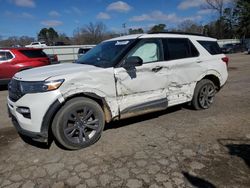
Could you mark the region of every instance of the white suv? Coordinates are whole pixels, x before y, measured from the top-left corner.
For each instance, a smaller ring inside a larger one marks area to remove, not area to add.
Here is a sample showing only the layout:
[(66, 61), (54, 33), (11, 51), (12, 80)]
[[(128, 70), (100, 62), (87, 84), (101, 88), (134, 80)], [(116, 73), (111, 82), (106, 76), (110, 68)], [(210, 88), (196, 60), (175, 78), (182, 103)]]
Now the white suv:
[(156, 34), (145, 34), (124, 36), (105, 41), (96, 46), (83, 56), (75, 64), (60, 64), (24, 71), (16, 74), (9, 85), (8, 108), (14, 124), (19, 132), (40, 141), (46, 141), (50, 132), (60, 144), (69, 149), (79, 149), (95, 143), (100, 137), (106, 122), (117, 120), (164, 109), (176, 105), (189, 102), (196, 109), (208, 109), (214, 101), (214, 96), (226, 82), (228, 75), (227, 68), (228, 58), (222, 53), (215, 39), (202, 36), (171, 33), (158, 33)]

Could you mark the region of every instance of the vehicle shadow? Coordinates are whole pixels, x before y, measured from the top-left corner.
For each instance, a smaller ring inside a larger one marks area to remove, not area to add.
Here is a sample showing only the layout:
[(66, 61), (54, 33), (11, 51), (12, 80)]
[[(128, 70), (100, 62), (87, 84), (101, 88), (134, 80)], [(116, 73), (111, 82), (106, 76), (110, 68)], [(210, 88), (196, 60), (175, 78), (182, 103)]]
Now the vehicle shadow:
[(250, 140), (248, 139), (237, 140), (235, 139), (220, 139), (218, 142), (222, 145), (228, 149), (228, 153), (233, 156), (236, 156), (242, 159), (249, 168), (250, 168)]
[(115, 129), (132, 124), (145, 121), (152, 119), (154, 119), (164, 115), (173, 113), (180, 110), (184, 108), (184, 106), (182, 105), (176, 105), (178, 106), (174, 106), (162, 111), (149, 113), (147, 114), (138, 116), (125, 119), (117, 121), (113, 121), (109, 123), (105, 126), (104, 131), (110, 129)]
[(6, 85), (0, 85), (0, 91), (4, 91), (8, 90), (8, 86)]
[(49, 137), (48, 142), (44, 143), (45, 142), (39, 142), (34, 140), (29, 137), (19, 134), (19, 135), (24, 142), (32, 146), (42, 149), (50, 149), (51, 145), (53, 141), (53, 138), (51, 137)]
[(191, 185), (197, 188), (217, 188), (214, 185), (206, 180), (203, 179), (192, 175), (187, 172), (182, 172), (182, 173), (184, 176), (188, 181)]
[[(104, 130), (113, 129), (115, 129), (132, 124), (145, 121), (156, 118), (160, 117), (160, 116), (173, 113), (182, 109), (185, 108), (183, 105), (176, 105), (178, 106), (171, 107), (165, 110), (157, 112), (151, 113), (145, 115), (137, 116), (135, 117), (122, 120), (111, 122), (106, 125)], [(28, 144), (41, 149), (50, 149), (51, 146), (53, 142), (60, 148), (66, 150), (68, 150), (55, 140), (51, 133), (49, 133), (49, 138), (48, 143), (44, 143), (36, 141), (28, 137), (19, 134), (23, 141)]]

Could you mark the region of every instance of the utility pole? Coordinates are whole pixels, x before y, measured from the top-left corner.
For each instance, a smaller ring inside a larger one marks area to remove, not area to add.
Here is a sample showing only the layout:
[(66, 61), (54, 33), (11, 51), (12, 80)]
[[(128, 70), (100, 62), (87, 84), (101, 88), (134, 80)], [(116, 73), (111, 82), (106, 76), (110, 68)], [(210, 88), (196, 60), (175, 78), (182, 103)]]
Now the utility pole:
[(124, 30), (124, 35), (126, 35), (126, 23), (123, 23), (122, 26)]

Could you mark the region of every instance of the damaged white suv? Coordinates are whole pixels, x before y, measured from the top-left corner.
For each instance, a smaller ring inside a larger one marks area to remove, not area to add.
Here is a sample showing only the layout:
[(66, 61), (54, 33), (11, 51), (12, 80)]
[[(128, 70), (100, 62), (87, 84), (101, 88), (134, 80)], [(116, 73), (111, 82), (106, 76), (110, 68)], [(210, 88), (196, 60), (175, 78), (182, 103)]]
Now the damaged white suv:
[(19, 133), (40, 141), (46, 141), (51, 133), (60, 144), (69, 149), (77, 149), (89, 146), (97, 141), (100, 137), (106, 122), (117, 120), (164, 109), (174, 105), (188, 102), (196, 109), (206, 109), (210, 107), (214, 100), (215, 95), (226, 82), (228, 75), (227, 68), (228, 58), (222, 53), (215, 39), (197, 35), (169, 33), (159, 33), (155, 34), (145, 34), (124, 36), (102, 42), (79, 59), (76, 63), (53, 65), (24, 71), (16, 74), (9, 85), (8, 109), (13, 122)]

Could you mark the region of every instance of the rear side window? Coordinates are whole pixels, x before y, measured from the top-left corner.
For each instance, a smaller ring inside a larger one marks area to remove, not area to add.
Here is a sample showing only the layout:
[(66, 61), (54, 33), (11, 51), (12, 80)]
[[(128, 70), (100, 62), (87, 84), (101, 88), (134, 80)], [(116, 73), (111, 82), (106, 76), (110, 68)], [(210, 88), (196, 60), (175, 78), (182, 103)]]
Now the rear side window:
[(195, 57), (199, 56), (199, 53), (195, 47), (189, 40), (190, 39), (182, 38), (169, 38), (167, 39), (163, 39), (164, 54), (165, 60), (173, 60), (186, 58)]
[(0, 61), (6, 61), (12, 59), (13, 57), (11, 53), (6, 51), (2, 51), (1, 53), (0, 51)]
[(221, 49), (216, 41), (197, 41), (212, 55), (222, 54), (222, 50)]
[(24, 55), (29, 58), (36, 58), (47, 57), (47, 55), (41, 50), (20, 50), (20, 52)]

